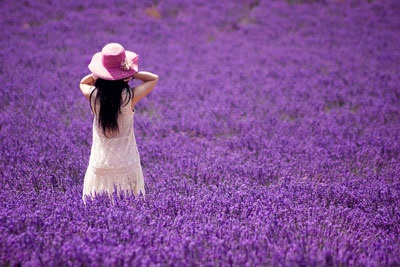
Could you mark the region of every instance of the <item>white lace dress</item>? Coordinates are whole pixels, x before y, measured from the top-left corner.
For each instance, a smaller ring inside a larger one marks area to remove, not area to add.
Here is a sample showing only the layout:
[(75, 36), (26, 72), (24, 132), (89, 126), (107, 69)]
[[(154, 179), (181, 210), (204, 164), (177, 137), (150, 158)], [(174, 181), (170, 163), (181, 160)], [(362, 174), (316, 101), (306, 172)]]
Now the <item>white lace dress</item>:
[[(83, 201), (88, 194), (94, 196), (95, 193), (107, 192), (109, 195), (113, 193), (115, 189), (124, 191), (124, 193), (134, 193), (136, 197), (141, 192), (145, 196), (144, 182), (139, 153), (137, 147), (133, 128), (134, 118), (134, 110), (131, 109), (131, 99), (128, 104), (121, 107), (121, 112), (118, 116), (119, 133), (114, 134), (112, 137), (106, 137), (103, 132), (98, 123), (96, 113), (101, 109), (97, 102), (96, 110), (93, 121), (93, 135), (91, 151), (88, 167), (84, 178), (83, 195)], [(97, 91), (95, 89), (91, 99), (94, 108), (94, 101)]]

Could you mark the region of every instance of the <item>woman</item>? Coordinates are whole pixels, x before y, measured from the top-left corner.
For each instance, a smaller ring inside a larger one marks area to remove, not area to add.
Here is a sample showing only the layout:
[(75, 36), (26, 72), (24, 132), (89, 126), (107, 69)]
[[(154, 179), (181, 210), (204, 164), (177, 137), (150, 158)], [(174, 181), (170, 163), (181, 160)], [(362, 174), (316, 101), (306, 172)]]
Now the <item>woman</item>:
[[(83, 78), (80, 83), (81, 92), (89, 101), (94, 116), (93, 125), (93, 136), (91, 152), (89, 163), (84, 180), (83, 193), (83, 201), (85, 197), (96, 193), (105, 192), (110, 195), (115, 191), (128, 193), (133, 192), (136, 197), (140, 192), (145, 195), (144, 183), (140, 160), (133, 129), (133, 116), (135, 111), (134, 107), (136, 103), (149, 94), (154, 88), (158, 81), (158, 75), (148, 72), (138, 71), (138, 55), (133, 52), (127, 51), (119, 44), (111, 43), (103, 47), (102, 51), (94, 55), (88, 67), (92, 73)], [(131, 89), (128, 83), (134, 78), (144, 82), (140, 85)]]

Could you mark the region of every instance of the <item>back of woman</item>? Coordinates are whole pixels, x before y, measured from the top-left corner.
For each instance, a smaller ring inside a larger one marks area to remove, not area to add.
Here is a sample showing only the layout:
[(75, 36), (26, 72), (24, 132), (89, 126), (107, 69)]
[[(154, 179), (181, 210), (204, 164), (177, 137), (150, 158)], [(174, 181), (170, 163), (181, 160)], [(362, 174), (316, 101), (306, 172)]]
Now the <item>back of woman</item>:
[[(92, 73), (81, 79), (80, 88), (84, 96), (89, 100), (93, 115), (93, 137), (90, 157), (84, 180), (83, 191), (83, 201), (88, 196), (92, 196), (98, 193), (106, 192), (110, 195), (114, 192), (134, 193), (137, 197), (141, 193), (145, 196), (144, 182), (140, 159), (133, 128), (134, 122), (134, 107), (137, 102), (150, 93), (158, 82), (158, 76), (149, 72), (138, 72), (138, 55), (133, 52), (127, 51), (119, 44), (112, 43), (103, 47), (102, 51), (94, 55), (89, 66)], [(132, 79), (142, 80), (143, 84), (131, 89), (128, 84)]]
[[(101, 99), (99, 90), (100, 89), (96, 88), (96, 82), (95, 86), (90, 96), (90, 105), (92, 112), (95, 117), (94, 124), (94, 128), (96, 128), (96, 133), (102, 137), (111, 138), (117, 138), (130, 135), (133, 129), (133, 122), (134, 108), (132, 108), (132, 100), (133, 92), (131, 88), (126, 88), (121, 91), (123, 92), (116, 92), (120, 102), (112, 103), (105, 103), (109, 106), (116, 106), (114, 107), (105, 107), (101, 105)], [(115, 119), (117, 123), (115, 129), (107, 129), (107, 125), (112, 125), (114, 122), (107, 122), (107, 120), (114, 121)], [(101, 119), (100, 116), (101, 116), (100, 112), (105, 113), (115, 113), (108, 116), (109, 118), (105, 118)], [(115, 110), (110, 110), (112, 108)]]
[(94, 89), (91, 99), (91, 105), (94, 116), (93, 123), (93, 137), (90, 161), (89, 165), (99, 168), (115, 168), (135, 164), (136, 161), (140, 162), (138, 151), (134, 134), (133, 123), (134, 125), (134, 112), (131, 107), (131, 103), (130, 94), (123, 92), (121, 98), (126, 101), (121, 105), (117, 120), (118, 126), (118, 131), (108, 132), (104, 132), (102, 127), (99, 122), (99, 111), (101, 108), (101, 104), (96, 101), (97, 89)]

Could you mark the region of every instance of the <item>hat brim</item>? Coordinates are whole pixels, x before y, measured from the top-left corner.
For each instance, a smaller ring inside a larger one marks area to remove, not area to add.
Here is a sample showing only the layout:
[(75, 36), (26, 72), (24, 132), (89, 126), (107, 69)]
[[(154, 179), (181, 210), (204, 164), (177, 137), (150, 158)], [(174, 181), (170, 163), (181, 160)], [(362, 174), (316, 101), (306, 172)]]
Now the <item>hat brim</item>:
[(127, 78), (135, 74), (138, 70), (138, 61), (139, 57), (136, 53), (129, 51), (125, 51), (125, 54), (128, 61), (133, 63), (133, 67), (129, 70), (124, 70), (121, 68), (107, 68), (103, 66), (102, 59), (102, 53), (100, 52), (96, 53), (92, 58), (91, 62), (88, 66), (89, 70), (97, 77), (107, 80), (119, 80)]

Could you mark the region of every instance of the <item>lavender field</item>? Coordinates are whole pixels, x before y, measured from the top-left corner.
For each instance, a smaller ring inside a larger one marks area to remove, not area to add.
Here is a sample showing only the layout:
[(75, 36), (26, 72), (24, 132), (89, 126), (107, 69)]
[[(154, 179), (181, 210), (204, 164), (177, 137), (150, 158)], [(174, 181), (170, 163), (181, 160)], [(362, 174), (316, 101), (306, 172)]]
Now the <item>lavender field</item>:
[[(323, 1), (279, 0), (238, 0), (88, 1), (2, 0), (0, 8), (1, 33), (0, 46), (0, 150), (0, 266), (400, 266), (400, 2), (396, 0), (327, 0)], [(89, 158), (92, 134), (92, 117), (88, 103), (79, 90), (79, 80), (88, 73), (87, 65), (92, 55), (109, 42), (117, 42), (141, 55), (139, 69), (152, 71), (159, 75), (160, 81), (154, 92), (136, 106), (135, 133), (141, 157), (147, 198), (125, 197), (112, 203), (105, 195), (99, 196), (85, 206), (82, 201), (83, 180)]]

